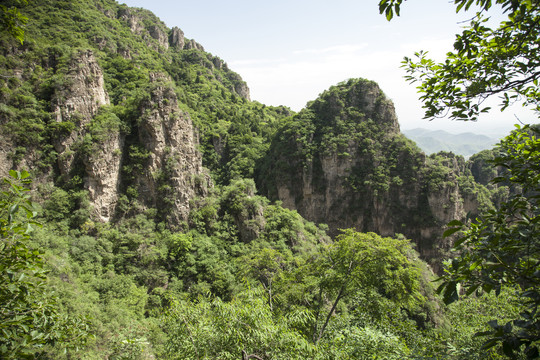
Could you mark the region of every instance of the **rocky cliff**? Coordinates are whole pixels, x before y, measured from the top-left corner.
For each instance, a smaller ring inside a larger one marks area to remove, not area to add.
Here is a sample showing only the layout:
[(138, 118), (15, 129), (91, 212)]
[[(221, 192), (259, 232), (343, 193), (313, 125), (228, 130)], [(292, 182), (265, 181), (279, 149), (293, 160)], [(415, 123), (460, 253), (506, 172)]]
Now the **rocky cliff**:
[(137, 177), (138, 188), (142, 201), (149, 207), (168, 211), (167, 219), (174, 224), (187, 220), (190, 208), (190, 201), (196, 196), (203, 196), (211, 182), (202, 167), (202, 158), (200, 153), (197, 149), (198, 139), (194, 132), (191, 119), (188, 114), (180, 111), (176, 95), (170, 78), (162, 73), (151, 74), (151, 86), (150, 97), (140, 104), (140, 121), (138, 129), (139, 139), (149, 154), (142, 176)]
[[(375, 83), (361, 79), (348, 81), (331, 88), (310, 104), (280, 130), (260, 168), (258, 183), (263, 192), (272, 199), (282, 201), (284, 206), (296, 210), (309, 221), (328, 224), (332, 234), (339, 234), (339, 229), (353, 227), (360, 231), (372, 231), (389, 237), (400, 233), (414, 240), (420, 253), (427, 259), (440, 258), (440, 253), (448, 245), (442, 238), (443, 227), (451, 220), (463, 218), (469, 209), (465, 208), (458, 181), (464, 170), (454, 155), (426, 157), (415, 145), (401, 134), (392, 103)], [(470, 201), (466, 205), (475, 206)]]
[[(62, 188), (69, 192), (84, 191), (91, 206), (93, 219), (105, 222), (151, 209), (157, 211), (161, 219), (174, 227), (187, 220), (192, 200), (198, 196), (203, 196), (212, 184), (207, 170), (203, 169), (199, 133), (193, 124), (192, 115), (204, 124), (208, 116), (204, 99), (208, 97), (208, 87), (200, 84), (210, 82), (224, 98), (249, 101), (249, 89), (239, 75), (231, 71), (223, 60), (205, 52), (203, 46), (192, 39), (186, 39), (182, 30), (177, 27), (170, 29), (152, 13), (144, 9), (130, 8), (111, 0), (83, 2), (77, 6), (39, 0), (25, 10), (33, 20), (27, 29), (28, 40), (23, 47), (10, 39), (2, 39), (0, 92), (0, 172), (4, 177), (12, 167), (32, 170), (36, 184)], [(49, 31), (51, 19), (59, 17), (77, 20), (61, 22), (62, 38)]]
[(72, 131), (64, 132), (53, 137), (53, 145), (58, 155), (57, 162), (60, 174), (66, 180), (72, 177), (78, 160), (85, 164), (85, 187), (89, 193), (90, 201), (98, 218), (104, 221), (108, 221), (114, 213), (117, 198), (121, 161), (120, 151), (123, 145), (123, 138), (118, 129), (112, 129), (100, 143), (92, 146), (93, 151), (85, 156), (81, 156), (79, 149), (89, 131), (89, 126), (101, 107), (110, 104), (109, 97), (105, 89), (103, 74), (91, 50), (74, 53), (68, 65), (67, 78), (63, 86), (56, 88), (52, 100), (52, 104), (55, 122), (59, 124), (74, 124)]
[[(109, 98), (104, 87), (103, 73), (92, 53), (90, 50), (74, 54), (69, 66), (67, 86), (60, 88), (53, 97), (53, 106), (56, 123), (74, 123), (74, 128), (71, 132), (55, 137), (54, 145), (58, 155), (58, 167), (65, 182), (75, 175), (81, 175), (97, 219), (108, 221), (115, 215), (116, 205), (122, 185), (122, 168), (123, 154), (130, 151), (125, 146), (126, 132), (121, 130), (121, 123), (114, 114), (104, 114), (106, 105), (109, 105)], [(198, 139), (194, 131), (191, 120), (187, 114), (180, 111), (175, 93), (169, 77), (158, 73), (150, 73), (150, 82), (149, 97), (139, 103), (139, 118), (135, 127), (131, 132), (136, 132), (148, 155), (145, 171), (137, 177), (140, 200), (147, 208), (159, 208), (168, 212), (170, 224), (177, 224), (186, 220), (189, 212), (189, 202), (197, 195), (202, 195), (209, 184), (209, 180), (203, 171), (201, 155), (196, 149)], [(76, 167), (81, 165), (85, 168), (82, 172)]]

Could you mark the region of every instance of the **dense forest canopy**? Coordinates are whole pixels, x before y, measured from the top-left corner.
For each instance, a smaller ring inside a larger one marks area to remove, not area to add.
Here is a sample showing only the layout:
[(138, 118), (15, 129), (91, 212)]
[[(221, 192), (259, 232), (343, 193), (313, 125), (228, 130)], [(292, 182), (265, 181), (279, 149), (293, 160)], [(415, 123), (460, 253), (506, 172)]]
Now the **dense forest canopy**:
[[(375, 82), (351, 78), (330, 88), (297, 114), (285, 107), (272, 107), (250, 100), (248, 86), (226, 63), (175, 27), (170, 29), (151, 12), (105, 0), (7, 1), (0, 6), (2, 16), (0, 64), (0, 173), (4, 178), (0, 200), (0, 357), (10, 359), (468, 359), (536, 358), (538, 343), (538, 141), (536, 128), (519, 128), (495, 148), (465, 159), (448, 152), (427, 156), (400, 133), (393, 105)], [(521, 45), (534, 44), (527, 24), (536, 19), (536, 1), (500, 1), (510, 14), (507, 28), (524, 36)], [(435, 71), (421, 90), (431, 112), (433, 92), (445, 72), (421, 59), (424, 69)], [(460, 38), (470, 49), (483, 47), (468, 40), (489, 32), (474, 26)], [(402, 1), (381, 1), (381, 9), (390, 19)], [(466, 300), (452, 302), (459, 294), (458, 283), (468, 288)], [(457, 51), (455, 62), (470, 58), (466, 47)], [(535, 89), (516, 88), (532, 102)], [(533, 57), (516, 71), (535, 70)], [(437, 294), (434, 271), (445, 275)], [(467, 10), (473, 1), (456, 0), (456, 7)], [(477, 1), (487, 12), (492, 2)], [(443, 261), (454, 258), (443, 271)]]

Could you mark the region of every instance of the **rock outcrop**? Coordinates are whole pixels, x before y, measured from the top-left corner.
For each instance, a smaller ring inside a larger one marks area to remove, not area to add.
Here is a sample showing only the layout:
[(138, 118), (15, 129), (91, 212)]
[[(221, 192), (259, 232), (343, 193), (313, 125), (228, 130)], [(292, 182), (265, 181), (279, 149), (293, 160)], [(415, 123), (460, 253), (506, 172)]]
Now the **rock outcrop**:
[(184, 49), (185, 43), (185, 39), (183, 31), (179, 28), (174, 26), (171, 30), (169, 37), (169, 43), (171, 47), (175, 49), (180, 50)]
[[(54, 144), (58, 155), (58, 165), (61, 173), (67, 180), (71, 177), (77, 165), (84, 164), (84, 186), (88, 191), (91, 204), (98, 219), (102, 221), (109, 221), (114, 217), (121, 185), (121, 174), (125, 138), (114, 119), (117, 115), (109, 114), (113, 119), (100, 120), (100, 108), (110, 102), (104, 87), (102, 72), (91, 52), (87, 51), (77, 54), (70, 65), (69, 86), (59, 89), (54, 98), (56, 121), (60, 123), (72, 122), (75, 126), (74, 130), (58, 138)], [(140, 119), (137, 126), (139, 141), (148, 150), (149, 156), (146, 169), (136, 180), (139, 186), (140, 201), (148, 207), (156, 208), (166, 213), (172, 225), (185, 221), (189, 213), (189, 202), (197, 195), (203, 195), (210, 184), (209, 176), (203, 171), (201, 155), (196, 147), (198, 143), (189, 115), (179, 109), (176, 95), (169, 77), (161, 74), (151, 74), (150, 98), (140, 103)], [(89, 149), (81, 151), (85, 138), (91, 138), (92, 142)]]
[(85, 182), (85, 187), (88, 191), (90, 200), (96, 216), (100, 221), (107, 222), (112, 219), (115, 213), (121, 182), (122, 151), (124, 143), (124, 136), (118, 131), (113, 131), (102, 141), (93, 145), (95, 150), (84, 159), (86, 173)]
[(188, 50), (193, 49), (204, 51), (204, 47), (193, 39), (192, 39), (185, 42), (184, 49)]
[[(140, 35), (148, 47), (157, 51), (163, 53), (169, 48), (169, 39), (167, 33), (166, 27), (163, 22), (156, 18), (155, 15), (148, 11), (140, 9), (120, 8), (117, 17), (126, 23), (131, 31), (135, 34)], [(146, 27), (144, 19), (149, 17), (153, 19), (152, 24)]]
[(129, 8), (121, 8), (118, 12), (118, 18), (126, 22), (133, 33), (139, 34), (144, 30), (144, 26), (141, 22), (141, 19), (137, 16), (133, 14)]
[(8, 136), (2, 134), (0, 137), (0, 177), (3, 178), (8, 176), (10, 170), (14, 168), (13, 160), (10, 158), (10, 154), (13, 150), (14, 146), (12, 141), (10, 140)]
[(187, 220), (190, 208), (190, 201), (197, 195), (203, 195), (210, 183), (210, 178), (204, 171), (202, 167), (202, 157), (196, 147), (198, 143), (189, 115), (179, 110), (177, 98), (171, 83), (171, 79), (162, 74), (151, 74), (151, 80), (153, 87), (150, 93), (150, 99), (141, 104), (141, 121), (139, 127), (140, 141), (150, 154), (144, 176), (138, 179), (141, 197), (146, 205), (167, 211), (169, 220), (174, 224)]
[(237, 94), (249, 101), (251, 101), (249, 88), (247, 85), (247, 83), (240, 79), (240, 81), (236, 83), (235, 82), (234, 90)]
[(153, 25), (148, 28), (148, 31), (151, 37), (157, 41), (159, 45), (159, 49), (162, 51), (167, 50), (169, 46), (168, 37), (167, 35), (160, 26), (156, 25)]
[(297, 210), (302, 216), (311, 221), (328, 224), (330, 233), (334, 235), (339, 233), (339, 229), (352, 227), (364, 232), (371, 231), (388, 237), (400, 232), (417, 243), (417, 249), (425, 259), (436, 259), (447, 244), (442, 242), (442, 230), (445, 224), (454, 219), (464, 217), (464, 212), (457, 182), (459, 170), (451, 161), (441, 164), (439, 159), (427, 158), (412, 142), (401, 135), (393, 105), (375, 83), (363, 80), (351, 80), (330, 89), (314, 101), (278, 134), (258, 178), (259, 188), (272, 199), (282, 201), (285, 207)]
[(73, 56), (66, 79), (62, 87), (57, 88), (52, 100), (54, 117), (57, 123), (63, 123), (70, 122), (75, 125), (75, 129), (66, 135), (59, 135), (54, 144), (55, 148), (59, 155), (58, 165), (62, 175), (68, 175), (73, 168), (75, 156), (75, 152), (73, 148), (77, 140), (81, 140), (86, 131), (87, 126), (98, 111), (101, 106), (109, 104), (109, 98), (104, 86), (103, 73), (96, 60), (91, 50), (87, 50), (78, 53)]
[(67, 134), (58, 136), (54, 144), (58, 155), (58, 166), (65, 179), (70, 178), (78, 161), (83, 163), (85, 168), (85, 187), (89, 192), (89, 197), (97, 218), (103, 221), (107, 221), (113, 216), (118, 196), (121, 164), (121, 151), (124, 139), (117, 128), (106, 135), (103, 140), (92, 144), (92, 150), (87, 154), (82, 154), (79, 149), (89, 131), (89, 126), (101, 107), (109, 104), (109, 98), (104, 85), (103, 73), (92, 52), (88, 50), (75, 54), (70, 64), (66, 82), (64, 87), (58, 89), (54, 96), (54, 112), (57, 123), (73, 123), (75, 126), (74, 130)]

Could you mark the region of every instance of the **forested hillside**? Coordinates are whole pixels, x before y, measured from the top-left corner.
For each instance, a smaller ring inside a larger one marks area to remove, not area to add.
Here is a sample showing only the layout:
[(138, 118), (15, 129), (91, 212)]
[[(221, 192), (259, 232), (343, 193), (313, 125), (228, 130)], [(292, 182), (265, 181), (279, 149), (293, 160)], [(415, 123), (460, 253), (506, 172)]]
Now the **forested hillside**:
[[(151, 12), (106, 0), (37, 0), (28, 2), (12, 0), (2, 3), (3, 25), (0, 58), (0, 176), (5, 178), (0, 197), (0, 357), (8, 359), (378, 359), (505, 359), (503, 345), (482, 349), (483, 339), (472, 335), (489, 329), (488, 320), (514, 320), (524, 309), (523, 301), (510, 287), (449, 305), (443, 303), (433, 282), (459, 234), (446, 224), (453, 220), (467, 223), (483, 213), (493, 211), (522, 190), (510, 181), (490, 182), (508, 173), (490, 163), (501, 150), (480, 152), (469, 160), (444, 152), (427, 156), (401, 134), (392, 103), (374, 81), (352, 78), (329, 88), (299, 113), (250, 100), (248, 85), (226, 63), (175, 27), (170, 29)], [(23, 35), (4, 20), (18, 15), (28, 18)]]

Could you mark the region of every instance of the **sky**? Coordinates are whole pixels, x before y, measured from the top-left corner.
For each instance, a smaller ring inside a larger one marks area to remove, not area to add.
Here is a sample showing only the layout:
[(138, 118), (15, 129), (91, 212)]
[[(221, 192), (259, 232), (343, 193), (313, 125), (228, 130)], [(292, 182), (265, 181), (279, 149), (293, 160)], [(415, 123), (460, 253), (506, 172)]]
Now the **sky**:
[[(186, 38), (195, 40), (209, 52), (221, 58), (248, 83), (252, 99), (267, 105), (286, 105), (297, 112), (329, 87), (350, 78), (363, 78), (376, 81), (387, 96), (394, 102), (401, 129), (406, 130), (419, 127), (435, 130), (445, 130), (452, 133), (473, 132), (499, 137), (511, 130), (516, 122), (528, 123), (537, 121), (537, 116), (531, 111), (516, 104), (502, 113), (497, 109), (497, 101), (493, 102), (494, 110), (473, 123), (446, 119), (425, 120), (415, 85), (404, 81), (405, 71), (399, 67), (404, 56), (413, 57), (414, 53), (421, 50), (427, 51), (434, 60), (442, 60), (446, 52), (451, 51), (455, 34), (459, 33), (473, 13), (455, 13), (455, 8), (449, 0), (409, 0), (402, 5), (401, 16), (389, 22), (378, 11), (378, 0), (275, 0), (271, 1), (243, 0), (188, 0), (124, 0), (125, 5), (152, 10), (169, 28), (176, 26), (183, 30)], [(503, 19), (502, 14), (491, 12), (497, 20)]]

